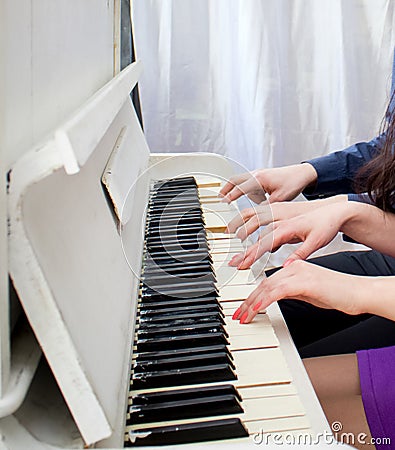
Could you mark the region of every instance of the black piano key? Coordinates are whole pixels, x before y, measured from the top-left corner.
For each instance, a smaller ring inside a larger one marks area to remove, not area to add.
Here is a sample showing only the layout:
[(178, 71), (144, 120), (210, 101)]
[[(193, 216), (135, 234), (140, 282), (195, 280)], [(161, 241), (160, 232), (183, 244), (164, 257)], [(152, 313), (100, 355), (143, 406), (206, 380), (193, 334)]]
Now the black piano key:
[(168, 187), (177, 186), (183, 186), (188, 185), (193, 186), (197, 186), (196, 181), (196, 179), (192, 176), (184, 176), (180, 177), (176, 177), (165, 179), (159, 180), (154, 183), (154, 187), (157, 189)]
[(149, 304), (150, 306), (154, 305), (154, 308), (147, 307), (148, 305), (141, 305), (139, 308), (139, 315), (140, 319), (145, 320), (154, 319), (163, 317), (163, 320), (166, 320), (166, 317), (171, 317), (175, 314), (184, 313), (188, 313), (200, 315), (204, 316), (206, 314), (218, 313), (222, 318), (224, 315), (222, 308), (217, 301), (208, 304), (204, 303), (200, 304), (189, 304), (181, 306), (178, 303), (178, 307), (171, 305), (172, 307), (161, 308), (163, 305), (163, 303), (159, 303)]
[(141, 339), (145, 341), (150, 339), (152, 340), (162, 338), (175, 338), (179, 336), (187, 336), (191, 337), (196, 334), (221, 333), (226, 337), (228, 337), (228, 335), (221, 323), (211, 322), (213, 323), (201, 324), (197, 324), (190, 326), (175, 326), (171, 328), (166, 327), (162, 327), (147, 329), (138, 329), (136, 335), (136, 341), (137, 345)]
[(242, 399), (239, 393), (233, 385), (229, 384), (224, 384), (222, 385), (216, 385), (192, 388), (188, 388), (155, 392), (140, 393), (138, 394), (132, 395), (132, 406), (137, 405), (150, 405), (164, 402), (182, 400), (212, 397), (224, 395), (234, 395), (242, 403)]
[(229, 345), (229, 343), (222, 332), (212, 332), (208, 333), (204, 333), (200, 334), (188, 335), (150, 339), (140, 339), (136, 342), (137, 352), (153, 351), (186, 348), (203, 346), (218, 345), (224, 344), (225, 345)]
[(143, 298), (140, 299), (139, 308), (141, 314), (147, 311), (152, 311), (157, 310), (155, 314), (159, 314), (159, 310), (172, 310), (174, 313), (174, 310), (185, 310), (185, 308), (197, 308), (201, 306), (203, 310), (206, 307), (211, 307), (220, 306), (216, 296), (205, 296), (207, 297), (183, 298), (166, 300), (155, 302), (157, 301), (149, 301), (145, 302)]
[(248, 437), (248, 433), (240, 419), (234, 418), (224, 419), (211, 421), (199, 422), (188, 424), (179, 424), (172, 426), (146, 428), (129, 432), (127, 439), (124, 446), (143, 445), (167, 445), (184, 444), (196, 442), (201, 442), (237, 438)]
[(207, 257), (207, 253), (208, 249), (200, 248), (197, 250), (192, 252), (187, 250), (180, 249), (176, 250), (168, 251), (166, 249), (147, 251), (147, 256), (156, 261), (158, 261), (162, 258), (170, 259), (177, 261), (181, 261), (185, 263), (192, 261), (200, 261)]
[(178, 274), (187, 276), (189, 274), (193, 275), (195, 272), (204, 271), (208, 271), (212, 272), (212, 266), (210, 261), (207, 257), (198, 262), (186, 264), (183, 262), (175, 262), (172, 264), (161, 264), (160, 266), (151, 259), (145, 261), (144, 269), (142, 273), (143, 277), (160, 275), (158, 276), (165, 276), (165, 274)]
[(159, 267), (166, 268), (168, 265), (170, 269), (172, 265), (198, 265), (207, 262), (211, 263), (212, 259), (210, 255), (201, 251), (197, 251), (192, 253), (188, 252), (185, 252), (177, 254), (170, 254), (149, 253), (147, 252), (146, 258), (144, 262), (144, 267), (161, 266)]
[(169, 290), (177, 289), (182, 288), (184, 291), (189, 293), (193, 291), (188, 289), (190, 287), (194, 287), (198, 284), (202, 283), (215, 283), (216, 280), (212, 273), (207, 273), (200, 276), (184, 278), (180, 276), (169, 276), (168, 279), (164, 280), (163, 279), (157, 280), (155, 278), (144, 280), (143, 284), (140, 286), (142, 290), (143, 294), (149, 291), (155, 292), (163, 294), (167, 294)]
[(149, 389), (157, 387), (165, 387), (178, 386), (190, 384), (197, 384), (236, 380), (237, 376), (232, 368), (229, 364), (217, 364), (215, 365), (191, 367), (169, 370), (145, 372), (140, 372), (132, 374), (132, 385), (134, 390), (143, 389)]
[(156, 228), (159, 232), (163, 229), (165, 230), (170, 228), (174, 233), (174, 230), (180, 230), (186, 228), (192, 227), (196, 227), (196, 228), (204, 223), (202, 216), (186, 216), (181, 218), (179, 217), (167, 217), (163, 216), (158, 219), (154, 219), (149, 223), (149, 227), (150, 231), (154, 231)]
[(234, 370), (236, 369), (232, 359), (227, 352), (216, 352), (218, 353), (199, 354), (184, 356), (171, 357), (153, 360), (136, 360), (133, 365), (133, 373), (143, 373), (155, 371), (174, 370), (191, 367), (208, 366), (220, 364), (228, 364)]
[(172, 236), (166, 235), (162, 236), (160, 235), (155, 237), (150, 235), (146, 237), (146, 242), (152, 243), (156, 243), (164, 241), (164, 242), (169, 241), (176, 239), (180, 241), (187, 240), (187, 241), (193, 239), (202, 238), (206, 239), (206, 231), (203, 229), (198, 232), (199, 233), (194, 234), (188, 233), (179, 233), (176, 235)]
[(174, 202), (170, 202), (162, 209), (162, 205), (155, 207), (149, 211), (147, 218), (148, 223), (152, 223), (154, 221), (161, 220), (162, 218), (167, 220), (174, 219), (178, 220), (187, 217), (193, 218), (191, 217), (202, 218), (202, 212), (197, 201), (194, 205), (189, 204), (185, 206), (179, 203), (177, 204)]
[(182, 241), (174, 240), (172, 243), (168, 242), (157, 243), (153, 244), (147, 243), (146, 246), (147, 252), (151, 253), (152, 252), (165, 252), (171, 255), (173, 251), (181, 250), (182, 251), (194, 251), (199, 249), (203, 250), (208, 250), (207, 242), (205, 242), (202, 240), (192, 239), (188, 241)]
[(184, 279), (188, 279), (201, 277), (207, 275), (211, 275), (212, 279), (216, 280), (215, 274), (210, 267), (191, 271), (187, 269), (183, 272), (175, 273), (162, 269), (155, 272), (142, 273), (141, 280), (144, 284), (145, 281), (157, 281), (158, 283), (162, 281), (167, 282), (168, 278), (172, 279), (177, 278)]
[(184, 271), (178, 268), (160, 268), (158, 265), (158, 268), (154, 270), (154, 269), (141, 273), (141, 281), (143, 282), (153, 280), (165, 280), (169, 277), (171, 278), (178, 277), (188, 279), (194, 278), (196, 276), (209, 274), (213, 274), (215, 278), (215, 276), (210, 266), (206, 266), (202, 265), (201, 268), (197, 268), (193, 270), (188, 269), (188, 267), (184, 267)]
[(191, 236), (183, 238), (179, 238), (178, 236), (172, 237), (167, 236), (166, 239), (157, 239), (147, 240), (145, 244), (148, 251), (154, 248), (160, 247), (161, 248), (172, 248), (176, 246), (180, 246), (183, 248), (188, 248), (189, 247), (201, 245), (206, 249), (208, 248), (207, 243), (206, 237), (202, 236), (191, 235)]
[(179, 195), (191, 196), (195, 200), (198, 194), (198, 190), (196, 186), (188, 186), (180, 187), (172, 186), (168, 186), (166, 187), (162, 187), (154, 191), (153, 196), (152, 194), (151, 198), (154, 199), (158, 197), (168, 196), (173, 197)]
[(163, 316), (159, 315), (152, 317), (143, 316), (138, 318), (138, 322), (140, 327), (148, 328), (159, 325), (163, 323), (166, 326), (181, 325), (185, 325), (197, 323), (203, 323), (213, 321), (217, 321), (224, 324), (223, 314), (220, 314), (220, 312), (211, 312), (202, 314), (201, 312), (193, 313), (180, 313), (175, 313)]
[[(148, 212), (146, 223), (146, 227), (152, 229), (157, 228), (161, 229), (164, 221), (171, 223), (180, 224), (184, 221), (191, 222), (191, 229), (203, 228), (203, 215), (202, 211), (198, 211), (198, 204), (185, 206), (181, 204), (174, 204), (170, 205), (165, 202), (159, 202), (154, 209)], [(190, 228), (184, 233), (190, 234)], [(174, 227), (172, 230), (175, 235), (176, 230)]]
[(175, 356), (180, 356), (203, 354), (216, 353), (218, 352), (227, 353), (232, 360), (233, 358), (228, 348), (224, 343), (220, 345), (202, 346), (198, 347), (186, 348), (175, 349), (156, 351), (150, 351), (138, 353), (135, 353), (135, 360), (144, 361), (142, 360), (163, 359)]
[(168, 306), (166, 307), (171, 307), (172, 304), (174, 307), (181, 306), (181, 304), (186, 304), (188, 297), (191, 301), (188, 303), (195, 303), (204, 302), (204, 299), (211, 299), (214, 295), (216, 298), (217, 293), (211, 290), (207, 290), (207, 292), (197, 291), (190, 291), (180, 290), (180, 292), (176, 292), (171, 295), (157, 293), (153, 295), (147, 295), (141, 296), (141, 305), (151, 305), (151, 303), (157, 303), (162, 302)]
[(209, 282), (207, 283), (194, 283), (190, 285), (185, 285), (178, 287), (162, 287), (160, 291), (156, 291), (150, 288), (143, 289), (142, 292), (141, 298), (143, 302), (170, 300), (174, 298), (179, 298), (206, 297), (216, 295), (218, 295), (218, 290), (213, 282)]
[(232, 395), (222, 395), (213, 397), (203, 397), (195, 399), (187, 399), (160, 403), (147, 406), (131, 406), (129, 410), (129, 417), (127, 421), (127, 425), (131, 425), (169, 420), (186, 419), (202, 417), (207, 417), (209, 411), (210, 416), (237, 414), (244, 413), (241, 405), (236, 396)]
[(180, 233), (185, 234), (195, 235), (195, 234), (204, 230), (204, 225), (202, 221), (201, 223), (197, 224), (189, 224), (173, 226), (150, 227), (149, 232), (153, 237), (158, 236), (164, 235), (171, 236), (175, 236)]

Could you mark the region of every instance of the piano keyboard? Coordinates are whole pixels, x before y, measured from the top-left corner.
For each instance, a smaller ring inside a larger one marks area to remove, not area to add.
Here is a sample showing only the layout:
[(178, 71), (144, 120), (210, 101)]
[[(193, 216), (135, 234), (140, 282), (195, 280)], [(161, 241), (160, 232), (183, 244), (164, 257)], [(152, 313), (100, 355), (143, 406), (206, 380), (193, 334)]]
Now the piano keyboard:
[(241, 325), (230, 318), (233, 312), (255, 287), (252, 271), (238, 271), (227, 266), (227, 260), (244, 247), (235, 237), (223, 233), (231, 207), (214, 201), (215, 196), (209, 194), (210, 189), (199, 189), (193, 176), (160, 181), (154, 184), (150, 198), (147, 216), (146, 237), (133, 355), (125, 437), (125, 446), (142, 445), (166, 445), (229, 439), (250, 439), (255, 433), (292, 432), (309, 433), (309, 424), (275, 334), (266, 313), (261, 313), (250, 325)]

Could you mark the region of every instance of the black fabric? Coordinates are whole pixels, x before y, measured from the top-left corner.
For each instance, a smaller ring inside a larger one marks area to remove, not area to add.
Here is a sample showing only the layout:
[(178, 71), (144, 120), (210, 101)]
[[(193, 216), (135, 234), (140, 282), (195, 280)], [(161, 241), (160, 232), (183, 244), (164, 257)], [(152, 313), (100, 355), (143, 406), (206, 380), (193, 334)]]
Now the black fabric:
[[(281, 300), (279, 304), (293, 339), (301, 357), (311, 357), (354, 352), (358, 350), (395, 345), (395, 322), (379, 317), (366, 314), (354, 316), (343, 313), (339, 311), (319, 308), (302, 301), (294, 300)], [(343, 252), (307, 260), (310, 263), (345, 273), (364, 276), (388, 276), (395, 275), (395, 258), (384, 255), (374, 251)], [(265, 272), (269, 276), (279, 269), (278, 268)], [(341, 288), (338, 293), (341, 295)]]

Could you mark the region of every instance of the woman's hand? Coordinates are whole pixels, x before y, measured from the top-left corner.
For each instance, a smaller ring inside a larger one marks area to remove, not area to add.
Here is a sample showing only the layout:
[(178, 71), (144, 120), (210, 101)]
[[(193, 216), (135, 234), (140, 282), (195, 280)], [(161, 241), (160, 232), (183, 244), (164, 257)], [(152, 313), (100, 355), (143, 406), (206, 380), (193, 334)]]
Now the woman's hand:
[[(302, 300), (318, 307), (330, 309), (336, 309), (352, 315), (369, 312), (377, 294), (376, 280), (371, 278), (340, 273), (303, 261), (296, 261), (286, 267), (279, 270), (269, 277), (264, 279), (236, 311), (233, 316), (233, 320), (238, 320), (242, 323), (249, 323), (261, 311), (277, 300), (288, 298)], [(392, 290), (387, 286), (388, 293), (392, 292), (395, 285), (395, 277), (385, 277), (392, 278)]]
[(224, 197), (224, 201), (229, 202), (236, 200), (243, 195), (247, 195), (250, 199), (256, 203), (260, 203), (266, 200), (265, 193), (269, 194), (269, 202), (276, 202), (293, 200), (298, 195), (308, 186), (314, 184), (317, 179), (317, 174), (313, 166), (307, 163), (292, 165), (278, 168), (264, 169), (258, 170), (250, 173), (246, 173), (232, 177), (221, 190), (219, 195)]
[(287, 219), (312, 211), (323, 206), (342, 201), (347, 201), (347, 195), (340, 195), (320, 200), (295, 202), (278, 202), (270, 204), (266, 203), (253, 207), (245, 209), (229, 223), (227, 231), (230, 233), (236, 233), (241, 240), (245, 240), (250, 235), (262, 226), (268, 225), (269, 223)]
[(259, 258), (266, 252), (273, 252), (280, 248), (283, 244), (291, 244), (301, 242), (304, 243), (290, 255), (284, 263), (284, 267), (292, 261), (300, 259), (305, 259), (317, 250), (325, 246), (334, 239), (347, 217), (348, 206), (348, 202), (335, 202), (335, 203), (315, 209), (305, 214), (298, 215), (289, 219), (275, 221), (266, 227), (261, 234), (257, 242), (249, 247), (245, 252), (235, 255), (228, 264), (231, 266), (236, 266), (240, 269), (247, 269)]

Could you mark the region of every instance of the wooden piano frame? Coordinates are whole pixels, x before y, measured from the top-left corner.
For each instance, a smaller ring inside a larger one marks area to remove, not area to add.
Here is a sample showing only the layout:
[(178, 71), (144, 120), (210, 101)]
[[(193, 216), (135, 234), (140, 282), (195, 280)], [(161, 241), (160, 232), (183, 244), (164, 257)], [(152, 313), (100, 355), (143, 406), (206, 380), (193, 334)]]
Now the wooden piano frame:
[[(24, 330), (14, 342), (10, 389), (0, 402), (3, 417), (0, 421), (0, 430), (9, 448), (61, 448), (71, 446), (122, 447), (132, 342), (142, 250), (145, 211), (150, 180), (188, 173), (203, 173), (229, 178), (233, 169), (225, 158), (214, 154), (150, 154), (149, 150), (129, 97), (141, 71), (141, 63), (134, 63), (103, 87), (43, 144), (24, 155), (12, 168), (9, 187), (10, 251), (10, 272), (32, 330)], [(330, 430), (276, 303), (268, 311), (314, 432), (322, 433)], [(37, 380), (29, 387), (41, 355), (43, 351), (67, 405), (68, 409), (51, 397), (51, 390)], [(59, 436), (58, 431), (46, 426), (54, 416), (59, 416), (69, 426), (63, 426), (69, 436)], [(37, 394), (41, 403), (37, 407)]]

